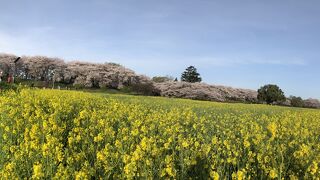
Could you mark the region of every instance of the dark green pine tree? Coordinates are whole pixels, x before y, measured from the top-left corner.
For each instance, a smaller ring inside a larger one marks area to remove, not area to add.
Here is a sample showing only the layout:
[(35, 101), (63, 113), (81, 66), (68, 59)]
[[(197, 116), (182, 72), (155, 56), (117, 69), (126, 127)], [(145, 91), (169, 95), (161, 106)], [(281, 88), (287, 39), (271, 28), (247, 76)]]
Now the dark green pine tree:
[(181, 77), (181, 81), (189, 82), (193, 83), (197, 82), (201, 82), (202, 80), (199, 73), (198, 73), (196, 68), (194, 66), (190, 66), (182, 73)]

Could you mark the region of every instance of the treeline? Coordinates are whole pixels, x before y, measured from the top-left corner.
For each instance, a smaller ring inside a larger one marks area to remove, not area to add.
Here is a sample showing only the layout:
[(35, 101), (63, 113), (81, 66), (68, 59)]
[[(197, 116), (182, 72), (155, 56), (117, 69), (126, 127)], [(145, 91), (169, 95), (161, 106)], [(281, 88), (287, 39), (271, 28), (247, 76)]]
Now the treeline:
[(320, 108), (320, 104), (319, 100), (315, 99), (309, 99), (303, 100), (301, 97), (291, 96), (287, 98), (281, 88), (276, 85), (272, 84), (267, 84), (258, 89), (258, 94), (257, 96), (258, 102), (263, 103), (269, 104), (280, 105), (296, 107), (316, 108)]
[(138, 75), (133, 71), (115, 63), (106, 63), (102, 64), (96, 63), (90, 63), (77, 61), (67, 62), (59, 58), (52, 58), (44, 56), (23, 56), (17, 61), (17, 56), (8, 54), (0, 54), (0, 63), (1, 79), (4, 80), (11, 76), (15, 77), (15, 80), (26, 80), (41, 81), (49, 83), (52, 82), (60, 83), (68, 85), (73, 85), (74, 87), (99, 88), (109, 88), (120, 89), (124, 87), (134, 87), (139, 84), (147, 84), (152, 81), (147, 77), (142, 75)]
[(205, 83), (201, 83), (202, 79), (194, 66), (189, 66), (181, 75), (180, 81), (176, 78), (169, 76), (158, 76), (151, 79), (146, 76), (137, 74), (133, 71), (115, 63), (92, 63), (76, 61), (66, 62), (62, 59), (58, 58), (52, 58), (44, 56), (23, 56), (20, 58), (14, 55), (8, 54), (0, 54), (0, 80), (5, 81), (10, 80), (14, 77), (14, 82), (29, 82), (42, 83), (39, 87), (53, 87), (55, 83), (78, 89), (81, 88), (100, 88), (124, 90), (132, 93), (146, 95), (158, 95), (168, 97), (174, 97), (201, 100), (228, 102), (259, 103), (263, 103), (280, 105), (297, 107), (320, 108), (320, 102), (316, 99), (309, 99), (303, 100), (302, 98), (293, 96), (285, 97), (281, 89), (275, 85), (267, 85), (256, 91), (247, 89), (243, 89), (221, 86), (209, 85)]

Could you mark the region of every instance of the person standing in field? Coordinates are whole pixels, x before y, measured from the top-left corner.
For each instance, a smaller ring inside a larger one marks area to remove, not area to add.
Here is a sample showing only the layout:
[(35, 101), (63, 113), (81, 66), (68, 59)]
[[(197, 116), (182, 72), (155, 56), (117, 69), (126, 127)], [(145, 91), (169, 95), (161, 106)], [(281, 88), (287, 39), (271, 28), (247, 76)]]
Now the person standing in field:
[(8, 76), (7, 82), (9, 83), (13, 83), (13, 77), (10, 73)]
[(0, 72), (0, 83), (2, 80), (2, 76), (3, 72), (1, 70)]

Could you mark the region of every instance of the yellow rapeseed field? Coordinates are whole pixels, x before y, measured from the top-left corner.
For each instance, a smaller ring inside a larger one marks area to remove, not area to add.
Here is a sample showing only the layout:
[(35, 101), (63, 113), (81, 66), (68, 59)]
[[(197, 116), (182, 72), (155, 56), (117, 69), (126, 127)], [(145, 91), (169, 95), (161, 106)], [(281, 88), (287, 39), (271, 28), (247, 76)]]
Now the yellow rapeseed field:
[(290, 108), (260, 105), (218, 103), (150, 97), (118, 95), (93, 94), (73, 91), (41, 90), (22, 89), (18, 92), (5, 92), (0, 95), (0, 179), (154, 179), (320, 179), (320, 110)]

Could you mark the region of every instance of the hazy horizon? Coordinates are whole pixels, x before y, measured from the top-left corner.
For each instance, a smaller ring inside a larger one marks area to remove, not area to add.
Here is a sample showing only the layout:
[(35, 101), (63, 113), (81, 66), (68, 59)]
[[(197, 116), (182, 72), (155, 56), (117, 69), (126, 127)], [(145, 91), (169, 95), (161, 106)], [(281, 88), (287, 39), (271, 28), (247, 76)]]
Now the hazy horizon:
[(67, 61), (78, 60), (93, 62), (113, 62), (121, 64), (137, 72), (151, 77), (168, 75), (179, 78), (181, 73), (187, 66), (192, 65), (197, 68), (204, 82), (208, 83), (255, 90), (265, 84), (277, 84), (284, 91), (286, 96), (294, 95), (306, 98), (310, 97), (320, 99), (319, 45), (320, 15), (320, 2), (313, 0), (306, 2), (295, 0), (277, 1), (273, 0), (265, 2), (249, 0), (241, 1), (178, 0), (168, 1), (143, 0), (139, 1), (77, 1), (73, 0), (69, 1), (28, 0), (21, 2), (16, 0), (8, 1), (0, 0), (0, 52), (9, 53), (19, 56), (26, 55), (43, 55), (51, 57), (60, 57)]

